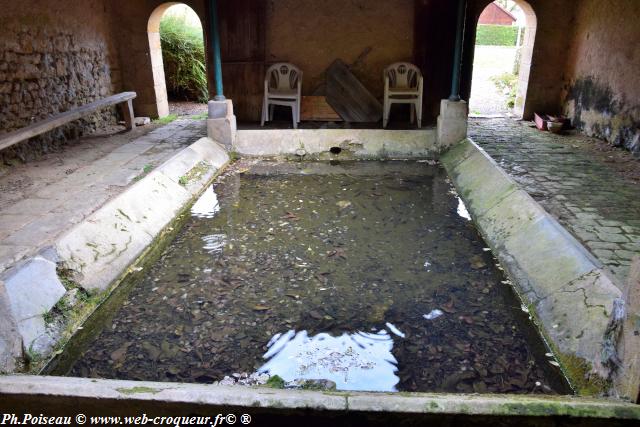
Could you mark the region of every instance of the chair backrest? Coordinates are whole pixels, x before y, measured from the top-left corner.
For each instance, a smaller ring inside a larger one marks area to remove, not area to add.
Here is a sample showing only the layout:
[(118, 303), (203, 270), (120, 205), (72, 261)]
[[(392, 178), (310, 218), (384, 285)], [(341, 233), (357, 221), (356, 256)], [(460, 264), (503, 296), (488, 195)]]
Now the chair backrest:
[(417, 88), (419, 79), (421, 72), (419, 68), (411, 63), (403, 62), (398, 62), (390, 65), (384, 70), (384, 76), (389, 78), (389, 87), (397, 89), (406, 89)]
[(268, 85), (269, 92), (290, 91), (296, 88), (298, 83), (302, 78), (302, 73), (300, 69), (294, 65), (289, 63), (276, 63), (269, 67), (266, 73), (265, 81)]

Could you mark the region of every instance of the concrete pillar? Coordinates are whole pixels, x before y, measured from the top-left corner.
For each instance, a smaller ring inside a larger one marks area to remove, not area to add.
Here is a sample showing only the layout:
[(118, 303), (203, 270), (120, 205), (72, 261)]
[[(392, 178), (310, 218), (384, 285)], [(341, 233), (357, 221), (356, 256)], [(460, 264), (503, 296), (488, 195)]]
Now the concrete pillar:
[(236, 118), (233, 112), (233, 105), (231, 99), (227, 99), (222, 101), (218, 101), (212, 100), (208, 102), (208, 108), (207, 131), (208, 137), (220, 143), (229, 151), (231, 150), (235, 139), (237, 127)]
[(437, 131), (438, 145), (440, 152), (444, 151), (451, 146), (463, 140), (467, 137), (468, 114), (468, 106), (466, 101), (452, 101), (448, 100), (441, 100), (440, 114), (437, 121)]

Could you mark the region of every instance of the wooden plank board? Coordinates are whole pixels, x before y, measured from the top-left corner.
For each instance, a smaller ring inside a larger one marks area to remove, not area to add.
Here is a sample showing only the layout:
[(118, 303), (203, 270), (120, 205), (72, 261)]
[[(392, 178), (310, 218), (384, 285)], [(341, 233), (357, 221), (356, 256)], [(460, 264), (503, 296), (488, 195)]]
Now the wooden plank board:
[(369, 92), (341, 60), (337, 59), (327, 70), (326, 99), (330, 106), (347, 122), (362, 122), (367, 123), (378, 122), (382, 117), (382, 106), (378, 100)]
[(303, 96), (301, 102), (301, 121), (342, 121), (342, 119), (327, 102), (325, 96)]
[(266, 0), (220, 0), (218, 10), (219, 14), (222, 66), (224, 89), (225, 96), (233, 101), (235, 114), (239, 122), (255, 122), (260, 120), (261, 115), (264, 89), (265, 65), (266, 22), (267, 6)]
[(12, 132), (0, 136), (0, 150), (8, 147), (22, 141), (47, 132), (67, 123), (80, 118), (86, 115), (108, 106), (114, 105), (129, 101), (138, 95), (134, 92), (125, 92), (95, 101), (90, 103), (53, 116)]

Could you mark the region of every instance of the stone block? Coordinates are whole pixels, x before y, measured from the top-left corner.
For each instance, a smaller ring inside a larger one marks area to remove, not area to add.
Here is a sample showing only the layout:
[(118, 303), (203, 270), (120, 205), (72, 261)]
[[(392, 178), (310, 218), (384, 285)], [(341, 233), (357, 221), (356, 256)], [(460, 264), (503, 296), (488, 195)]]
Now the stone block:
[(333, 147), (338, 147), (343, 151), (337, 158), (350, 156), (363, 159), (385, 159), (397, 157), (406, 158), (432, 158), (437, 156), (436, 135), (435, 129), (426, 128), (418, 130), (343, 129), (279, 129), (239, 130), (233, 147), (238, 153), (249, 156), (293, 156), (301, 153), (311, 155), (329, 154), (329, 150)]
[(480, 147), (476, 145), (469, 139), (466, 139), (453, 145), (441, 155), (439, 160), (447, 170), (453, 170), (462, 162), (478, 151), (478, 150), (483, 151)]
[(213, 140), (218, 142), (230, 150), (236, 138), (237, 126), (235, 115), (229, 117), (221, 118), (207, 119), (207, 136)]
[(19, 333), (17, 324), (12, 314), (11, 305), (3, 282), (0, 281), (0, 374), (14, 371), (16, 367), (16, 361), (22, 354), (22, 341)]
[(493, 207), (506, 197), (517, 189), (515, 182), (485, 153), (477, 149), (472, 153), (463, 161), (451, 170), (448, 170), (467, 206), (471, 208), (476, 217), (480, 216)]
[(212, 119), (221, 118), (225, 118), (228, 116), (233, 115), (233, 106), (231, 100), (218, 101), (210, 100), (208, 103), (208, 118)]
[(127, 191), (111, 201), (61, 238), (55, 245), (61, 259), (67, 266), (76, 272), (76, 279), (85, 289), (92, 290), (96, 289), (103, 290), (123, 272), (130, 263), (134, 261), (151, 242), (154, 237), (172, 220), (182, 206), (190, 199), (191, 195), (187, 190), (158, 171), (154, 171)]
[(205, 159), (217, 169), (219, 169), (229, 161), (229, 156), (226, 150), (219, 144), (209, 138), (201, 138), (189, 147)]
[(161, 173), (171, 180), (176, 184), (180, 184), (180, 178), (185, 175), (200, 162), (204, 160), (202, 156), (189, 147), (179, 151), (179, 152), (154, 171)]
[(29, 349), (34, 341), (46, 332), (42, 314), (48, 313), (51, 309), (64, 295), (66, 290), (58, 278), (56, 271), (56, 263), (41, 256), (37, 256), (3, 274), (6, 293), (10, 303), (11, 310), (21, 336), (24, 347)]
[(437, 126), (438, 144), (441, 151), (463, 140), (467, 137), (468, 119), (468, 104), (464, 101), (457, 101), (441, 100), (440, 113), (437, 120)]
[(538, 301), (535, 305), (536, 314), (543, 324), (548, 335), (562, 353), (578, 356), (591, 362), (592, 367), (604, 378), (608, 376), (607, 372), (600, 367), (601, 351), (604, 336), (611, 314), (614, 299), (622, 296), (620, 291), (603, 271), (596, 269), (581, 276), (563, 286), (555, 292)]
[(237, 126), (236, 118), (233, 112), (233, 105), (231, 100), (226, 100), (222, 101), (209, 101), (208, 106), (207, 133), (208, 137), (220, 143), (229, 151), (232, 147), (236, 138)]

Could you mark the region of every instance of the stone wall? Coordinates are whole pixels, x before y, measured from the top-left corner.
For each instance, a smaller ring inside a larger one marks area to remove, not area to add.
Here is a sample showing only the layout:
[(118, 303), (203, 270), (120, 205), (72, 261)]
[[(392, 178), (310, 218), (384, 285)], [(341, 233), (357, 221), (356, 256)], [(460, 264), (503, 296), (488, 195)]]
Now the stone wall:
[[(0, 5), (0, 112), (1, 133), (18, 129), (38, 120), (112, 94), (119, 89), (119, 71), (111, 40), (108, 3), (103, 0), (72, 0), (49, 2), (30, 0), (16, 2), (1, 0)], [(116, 117), (115, 108), (111, 108), (67, 125), (41, 136), (2, 151), (0, 155), (6, 161), (16, 156), (26, 161), (39, 153), (53, 150), (64, 140), (92, 131), (107, 124), (114, 124)]]
[(624, 147), (640, 155), (640, 34), (638, 27), (640, 20), (640, 2), (625, 0), (585, 0), (577, 3), (575, 26), (569, 51), (563, 101), (565, 113), (572, 118), (573, 124), (586, 134), (604, 139), (614, 145)]

